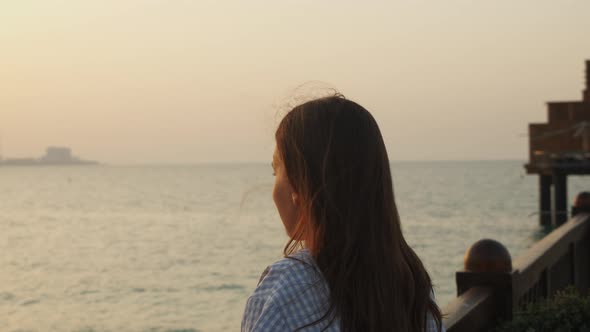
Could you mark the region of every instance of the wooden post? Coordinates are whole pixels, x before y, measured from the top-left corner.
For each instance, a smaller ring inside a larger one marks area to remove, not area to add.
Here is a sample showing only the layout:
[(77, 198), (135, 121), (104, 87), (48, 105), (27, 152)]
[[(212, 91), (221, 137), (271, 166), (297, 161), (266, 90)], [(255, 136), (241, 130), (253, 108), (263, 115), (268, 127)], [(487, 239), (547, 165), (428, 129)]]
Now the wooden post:
[[(590, 231), (585, 239), (577, 241), (571, 244), (574, 248), (570, 248), (573, 256), (573, 267), (574, 283), (579, 290), (583, 292), (590, 288)], [(572, 218), (581, 213), (590, 214), (590, 192), (581, 192), (576, 196), (571, 212)]]
[(568, 217), (567, 206), (567, 175), (560, 172), (556, 172), (553, 174), (554, 194), (554, 214), (553, 218), (555, 226), (559, 226), (566, 222)]
[(539, 196), (540, 208), (539, 212), (540, 218), (540, 224), (544, 226), (551, 225), (552, 221), (551, 200), (551, 189), (552, 177), (547, 175), (539, 175)]
[(464, 260), (464, 271), (460, 271), (456, 272), (457, 293), (460, 295), (473, 287), (491, 287), (494, 291), (494, 299), (495, 307), (493, 311), (496, 318), (511, 319), (513, 310), (513, 278), (511, 257), (507, 249), (500, 242), (490, 239), (483, 239), (473, 244), (466, 252)]

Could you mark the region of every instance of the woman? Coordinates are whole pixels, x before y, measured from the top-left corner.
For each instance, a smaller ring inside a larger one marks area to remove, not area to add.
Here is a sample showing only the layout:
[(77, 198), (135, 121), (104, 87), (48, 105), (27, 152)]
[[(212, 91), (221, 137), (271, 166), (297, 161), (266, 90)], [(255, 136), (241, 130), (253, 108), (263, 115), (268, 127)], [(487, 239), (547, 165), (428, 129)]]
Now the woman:
[(433, 299), (431, 280), (420, 260), (403, 238), (394, 198), (389, 162), (383, 139), (374, 118), (361, 106), (340, 96), (334, 96), (309, 101), (292, 109), (282, 120), (276, 132), (276, 147), (272, 162), (275, 176), (273, 198), (290, 240), (284, 248), (285, 258), (268, 267), (261, 278), (258, 286), (248, 300), (242, 324), (242, 331), (444, 331), (441, 322), (441, 313)]

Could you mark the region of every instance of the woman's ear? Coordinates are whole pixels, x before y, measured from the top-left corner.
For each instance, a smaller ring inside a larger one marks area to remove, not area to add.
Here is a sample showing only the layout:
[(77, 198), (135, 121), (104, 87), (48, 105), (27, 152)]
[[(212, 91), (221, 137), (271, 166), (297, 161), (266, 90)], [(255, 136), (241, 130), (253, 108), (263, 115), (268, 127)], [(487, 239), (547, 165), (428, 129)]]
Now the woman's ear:
[(294, 205), (297, 205), (298, 201), (298, 197), (297, 193), (293, 192), (292, 194), (291, 192), (292, 201)]

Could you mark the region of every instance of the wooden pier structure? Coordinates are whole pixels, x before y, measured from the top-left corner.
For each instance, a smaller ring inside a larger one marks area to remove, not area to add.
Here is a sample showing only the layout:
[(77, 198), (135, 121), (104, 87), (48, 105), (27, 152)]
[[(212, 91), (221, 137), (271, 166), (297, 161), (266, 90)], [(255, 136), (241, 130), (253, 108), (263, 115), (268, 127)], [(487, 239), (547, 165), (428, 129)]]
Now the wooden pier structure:
[(540, 224), (545, 225), (561, 225), (568, 219), (567, 206), (567, 176), (590, 174), (590, 60), (586, 60), (586, 88), (583, 92), (583, 99), (579, 101), (548, 102), (549, 123), (529, 123), (529, 161), (525, 166), (527, 174), (539, 174), (539, 208)]
[(539, 186), (540, 224), (545, 225), (561, 225), (568, 219), (567, 204), (567, 175), (583, 175), (590, 174), (590, 60), (586, 60), (586, 85), (582, 101), (548, 102), (548, 123), (535, 123), (529, 124), (529, 161), (525, 166), (527, 174), (539, 174)]

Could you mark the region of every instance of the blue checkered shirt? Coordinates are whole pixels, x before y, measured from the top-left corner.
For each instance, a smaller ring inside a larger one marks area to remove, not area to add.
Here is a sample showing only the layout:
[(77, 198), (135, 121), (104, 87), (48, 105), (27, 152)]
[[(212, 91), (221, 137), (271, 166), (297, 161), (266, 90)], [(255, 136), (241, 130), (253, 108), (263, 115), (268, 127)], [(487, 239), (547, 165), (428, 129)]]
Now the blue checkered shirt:
[[(287, 258), (283, 258), (270, 266), (263, 272), (257, 288), (252, 295), (248, 298), (241, 326), (241, 331), (294, 331), (321, 318), (327, 312), (329, 305), (329, 288), (314, 262), (308, 250), (304, 249)], [(330, 316), (317, 324), (309, 326), (301, 331), (317, 331), (340, 332), (340, 323), (338, 317)], [(438, 332), (434, 319), (428, 318), (426, 332)]]

